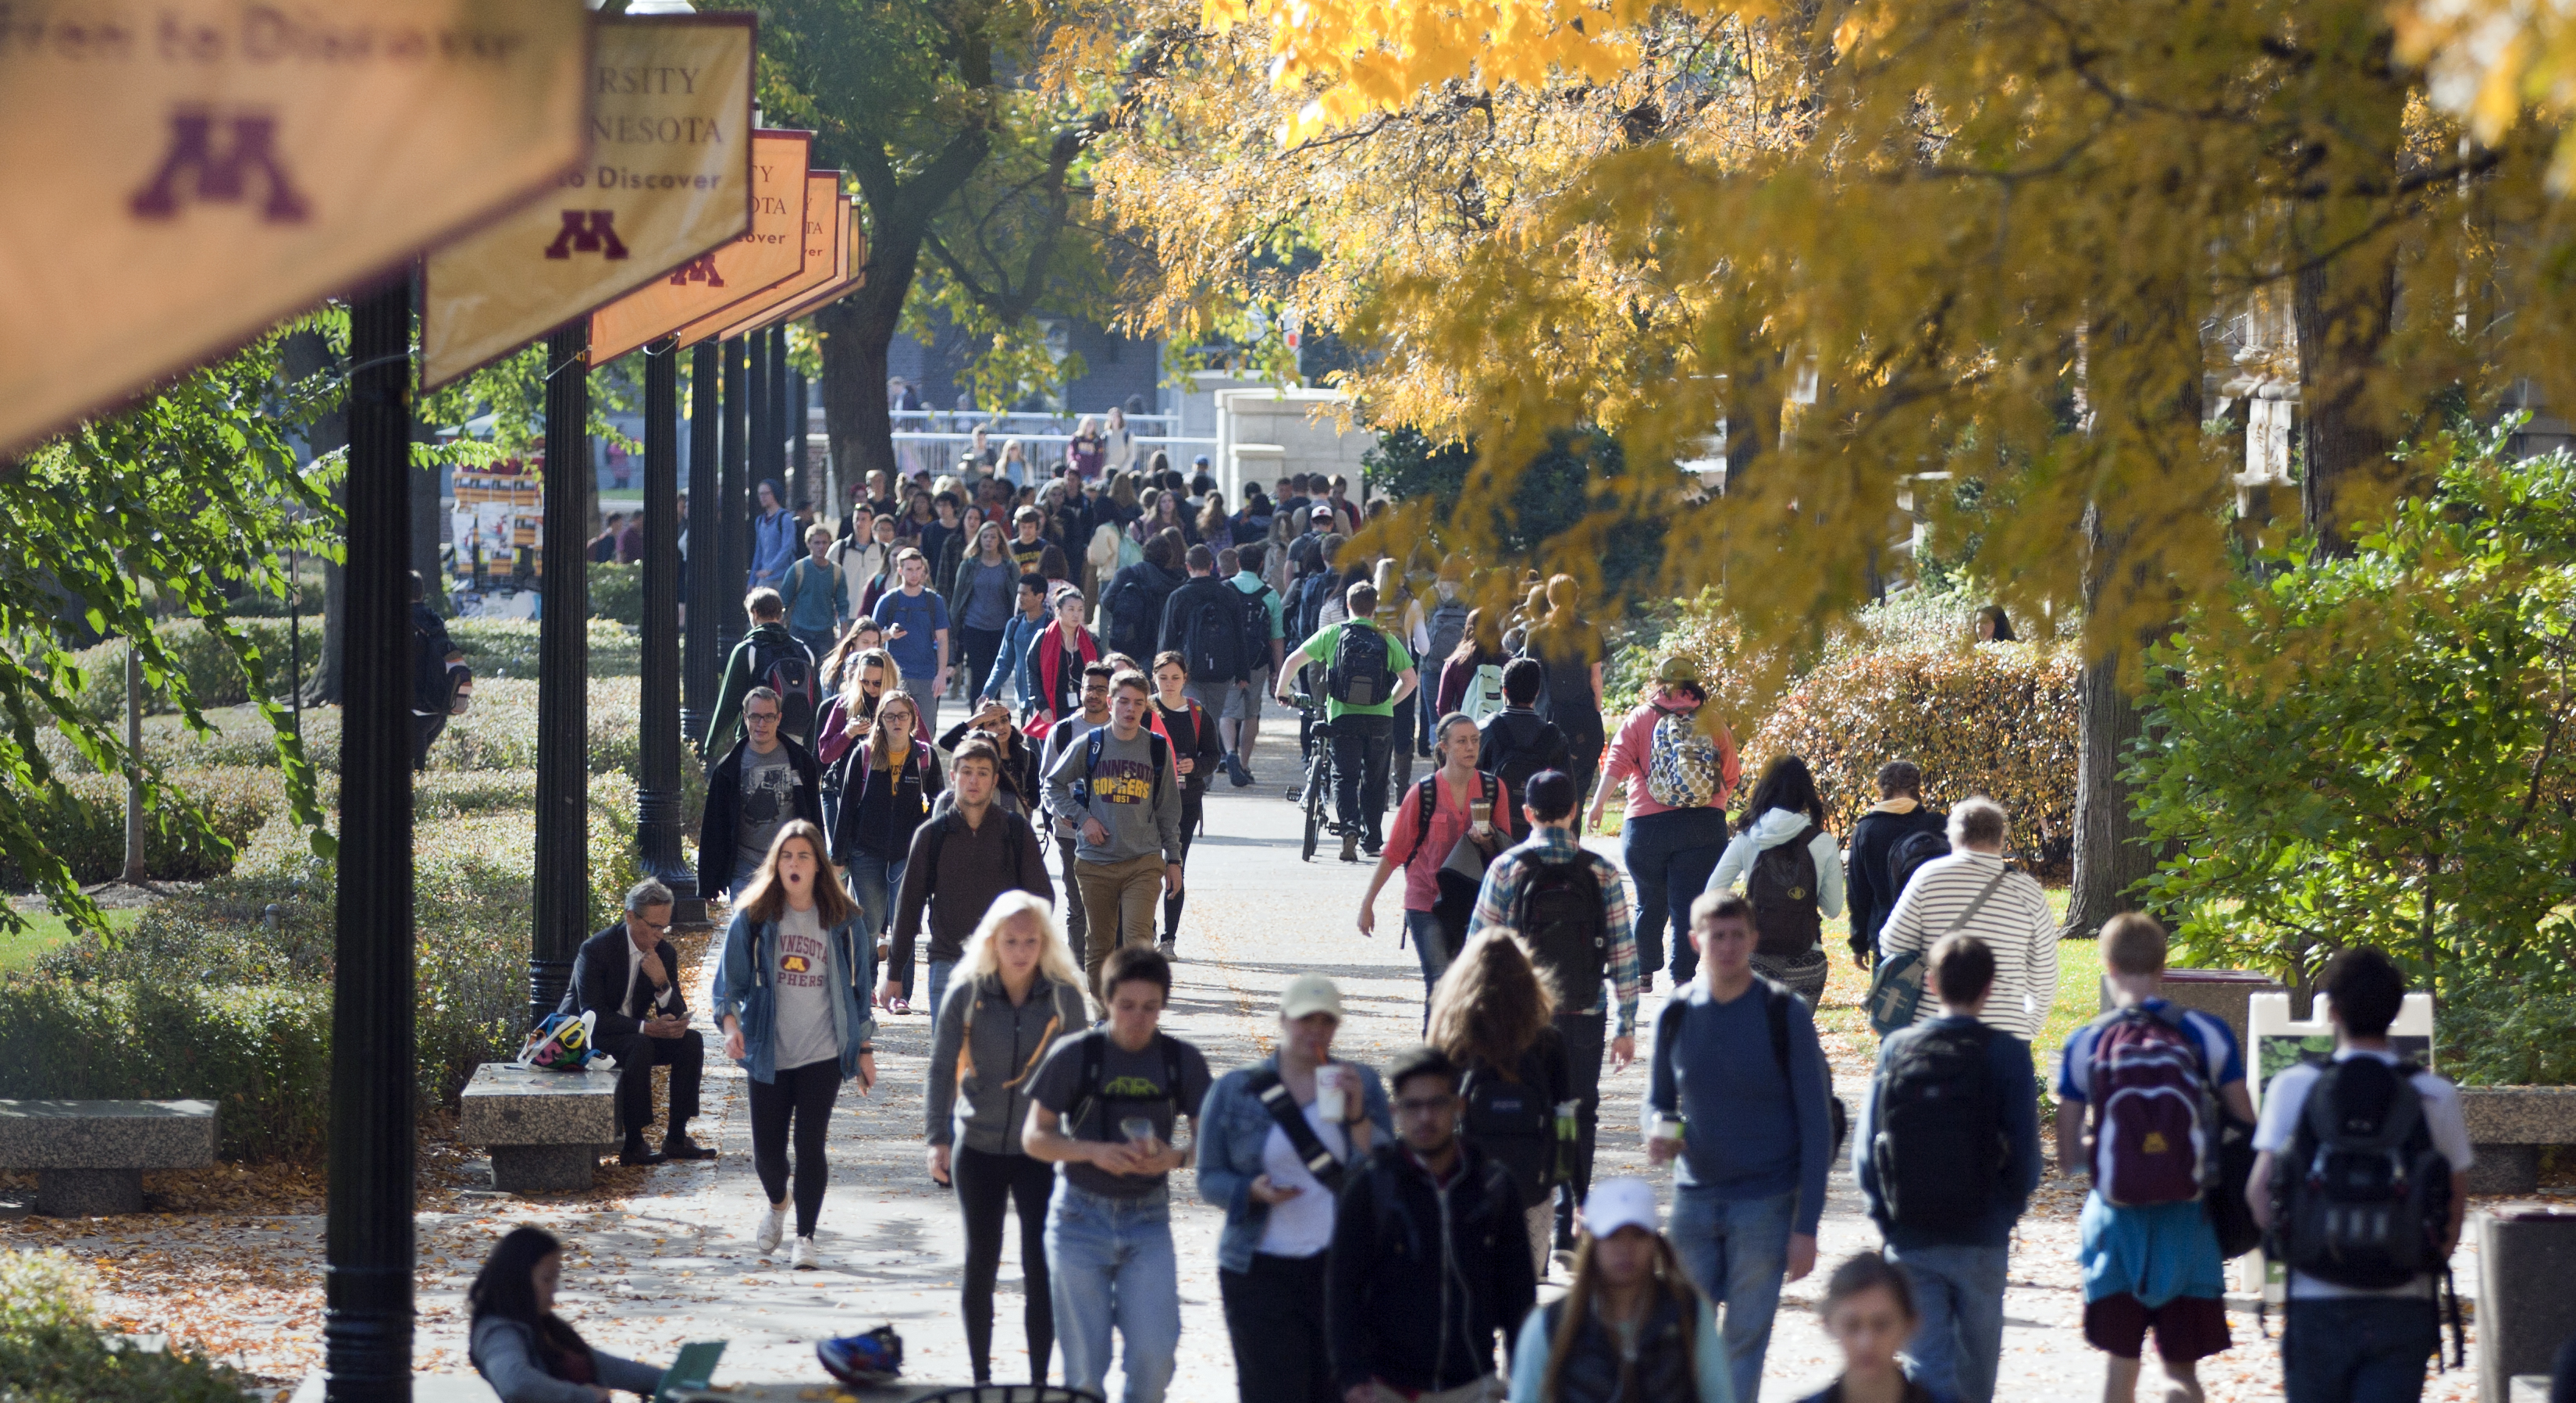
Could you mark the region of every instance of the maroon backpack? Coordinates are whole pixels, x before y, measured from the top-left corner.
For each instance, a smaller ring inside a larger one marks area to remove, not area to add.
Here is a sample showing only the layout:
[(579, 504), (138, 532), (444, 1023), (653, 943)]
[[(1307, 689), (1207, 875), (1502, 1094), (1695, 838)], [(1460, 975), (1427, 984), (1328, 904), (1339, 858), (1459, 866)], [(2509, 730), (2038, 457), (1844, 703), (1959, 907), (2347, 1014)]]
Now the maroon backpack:
[(2202, 1049), (2183, 1024), (2180, 1015), (2130, 1007), (2100, 1024), (2089, 1059), (2089, 1096), (2094, 1108), (2095, 1140), (2092, 1163), (2094, 1186), (2107, 1203), (2127, 1207), (2199, 1200), (2210, 1177), (2218, 1117)]

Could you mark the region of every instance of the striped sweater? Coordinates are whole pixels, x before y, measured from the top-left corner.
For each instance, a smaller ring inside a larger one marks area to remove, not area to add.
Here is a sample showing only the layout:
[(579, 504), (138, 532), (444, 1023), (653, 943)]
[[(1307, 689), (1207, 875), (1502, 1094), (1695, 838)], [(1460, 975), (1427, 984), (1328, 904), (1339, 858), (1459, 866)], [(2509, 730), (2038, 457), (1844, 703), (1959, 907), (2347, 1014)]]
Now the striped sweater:
[[(1978, 936), (1992, 948), (1998, 972), (1981, 1021), (2033, 1041), (2048, 1017), (2058, 983), (2057, 925), (2040, 885), (2026, 874), (2008, 871), (1985, 904), (1963, 925), (1960, 918), (2005, 864), (1998, 856), (1962, 850), (1925, 864), (1915, 873), (1889, 913), (1878, 940), (1882, 958), (1908, 951), (1926, 951), (1954, 929)], [(1915, 1020), (1918, 1024), (1939, 1016), (1940, 1009), (1928, 983)]]

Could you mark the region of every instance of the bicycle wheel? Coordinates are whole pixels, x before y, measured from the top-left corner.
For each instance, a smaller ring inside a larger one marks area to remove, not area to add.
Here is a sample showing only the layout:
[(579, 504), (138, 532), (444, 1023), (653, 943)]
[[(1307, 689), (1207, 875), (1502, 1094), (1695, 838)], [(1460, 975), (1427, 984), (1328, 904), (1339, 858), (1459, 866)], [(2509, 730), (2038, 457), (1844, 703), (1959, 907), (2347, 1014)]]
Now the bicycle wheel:
[(1305, 817), (1301, 861), (1311, 861), (1317, 849), (1324, 820), (1325, 798), (1331, 787), (1329, 752), (1320, 749), (1307, 774), (1304, 801)]

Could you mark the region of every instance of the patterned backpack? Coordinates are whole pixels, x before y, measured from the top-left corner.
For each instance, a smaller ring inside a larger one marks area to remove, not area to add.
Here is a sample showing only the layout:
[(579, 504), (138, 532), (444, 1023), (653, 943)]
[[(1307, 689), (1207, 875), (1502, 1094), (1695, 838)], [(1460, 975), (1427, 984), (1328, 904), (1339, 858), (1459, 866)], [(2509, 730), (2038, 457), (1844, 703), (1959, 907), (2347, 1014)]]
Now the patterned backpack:
[(1718, 746), (1700, 727), (1696, 713), (1664, 711), (1661, 707), (1651, 737), (1646, 777), (1647, 794), (1657, 802), (1675, 808), (1703, 807), (1715, 799), (1724, 775), (1724, 755)]

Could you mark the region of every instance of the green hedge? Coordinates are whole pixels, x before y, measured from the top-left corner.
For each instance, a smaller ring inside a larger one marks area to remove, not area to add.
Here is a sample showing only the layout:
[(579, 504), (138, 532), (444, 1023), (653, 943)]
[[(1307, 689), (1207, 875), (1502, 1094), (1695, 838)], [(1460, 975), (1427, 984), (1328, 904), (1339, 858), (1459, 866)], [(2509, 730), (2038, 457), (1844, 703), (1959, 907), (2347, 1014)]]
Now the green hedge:
[(306, 1151), (321, 1144), (327, 1121), (330, 1013), (328, 990), (307, 987), (211, 987), (189, 982), (109, 984), (40, 979), (0, 982), (0, 1084), (11, 1098), (128, 1099), (205, 1098), (218, 1103), (222, 1150), (229, 1157), (254, 1159)]
[[(532, 620), (462, 618), (449, 620), (450, 635), (477, 678), (478, 696), (483, 679), (499, 677), (529, 679), (537, 676), (540, 624)], [(586, 632), (590, 676), (595, 678), (636, 676), (640, 669), (640, 640), (631, 626), (596, 616), (589, 620)]]
[(0, 1253), (0, 1398), (17, 1403), (240, 1403), (248, 1397), (248, 1378), (183, 1343), (159, 1352), (123, 1347), (97, 1328), (94, 1274), (61, 1251)]
[(1926, 801), (1942, 808), (1979, 792), (2001, 803), (2012, 818), (2012, 851), (2047, 868), (2071, 858), (2079, 741), (2076, 662), (2072, 653), (2011, 642), (1865, 653), (1833, 662), (1802, 678), (1780, 698), (1745, 747), (1746, 788), (1772, 757), (1796, 752), (1813, 768), (1827, 805), (1843, 833), (1876, 798), (1875, 773), (1888, 760), (1910, 759), (1924, 771)]
[[(145, 856), (155, 880), (202, 880), (231, 870), (236, 847), (285, 806), (283, 775), (275, 768), (228, 766), (167, 772), (165, 778), (203, 808), (219, 841), (209, 841), (171, 812), (158, 810), (147, 813)], [(126, 783), (122, 777), (89, 773), (62, 776), (67, 798), (48, 804), (40, 794), (29, 808), (39, 816), (43, 844), (66, 861), (83, 885), (113, 879), (123, 868)], [(12, 865), (0, 860), (0, 882), (23, 887), (24, 878)]]
[(588, 591), (589, 613), (592, 618), (640, 628), (643, 618), (642, 565), (638, 563), (592, 562), (588, 571)]

